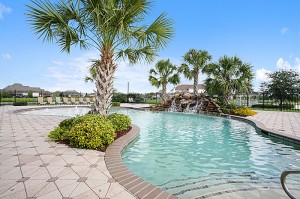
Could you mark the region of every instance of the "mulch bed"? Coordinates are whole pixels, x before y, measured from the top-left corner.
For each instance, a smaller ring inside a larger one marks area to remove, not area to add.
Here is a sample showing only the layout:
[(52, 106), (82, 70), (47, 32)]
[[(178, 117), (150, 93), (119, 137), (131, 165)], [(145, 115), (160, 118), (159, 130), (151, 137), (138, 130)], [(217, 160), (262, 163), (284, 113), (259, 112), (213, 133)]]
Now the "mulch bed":
[(130, 125), (129, 128), (127, 130), (121, 131), (116, 131), (117, 136), (116, 136), (115, 140), (127, 134), (132, 128)]

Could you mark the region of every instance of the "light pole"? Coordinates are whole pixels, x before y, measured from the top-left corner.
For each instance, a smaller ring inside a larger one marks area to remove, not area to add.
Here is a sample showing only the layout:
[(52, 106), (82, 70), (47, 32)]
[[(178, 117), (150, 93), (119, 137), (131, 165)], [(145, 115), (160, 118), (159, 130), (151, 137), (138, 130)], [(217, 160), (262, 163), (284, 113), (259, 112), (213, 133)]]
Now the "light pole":
[(128, 81), (127, 88), (127, 103), (129, 103), (129, 83)]

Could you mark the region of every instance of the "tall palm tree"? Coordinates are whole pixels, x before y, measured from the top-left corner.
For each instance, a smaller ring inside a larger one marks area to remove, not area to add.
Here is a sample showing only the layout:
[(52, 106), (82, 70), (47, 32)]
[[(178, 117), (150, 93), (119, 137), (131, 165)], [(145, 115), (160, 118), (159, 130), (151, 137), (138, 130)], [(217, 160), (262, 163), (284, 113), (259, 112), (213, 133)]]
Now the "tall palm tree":
[(162, 87), (163, 97), (162, 95), (163, 101), (164, 105), (165, 104), (167, 100), (166, 94), (167, 88), (167, 84), (170, 83), (175, 85), (179, 83), (181, 81), (180, 80), (177, 67), (171, 63), (169, 59), (167, 60), (161, 60), (156, 63), (155, 68), (150, 69), (149, 74), (150, 72), (149, 79), (149, 80), (152, 85), (158, 87), (156, 88)]
[(148, 0), (61, 0), (54, 4), (48, 0), (32, 0), (33, 5), (27, 5), (28, 9), (27, 14), (29, 22), (37, 35), (44, 40), (57, 43), (64, 52), (70, 53), (71, 46), (78, 45), (82, 49), (86, 49), (92, 47), (98, 51), (100, 56), (98, 62), (96, 62), (96, 93), (95, 112), (100, 114), (107, 115), (111, 102), (113, 87), (114, 74), (117, 68), (116, 60), (121, 58), (128, 59), (132, 65), (142, 60), (149, 62), (153, 61), (156, 54), (162, 47), (166, 46), (167, 42), (173, 37), (173, 30), (171, 20), (167, 19), (164, 13), (160, 15), (149, 25), (142, 24), (153, 3)]
[[(194, 95), (198, 95), (198, 90), (197, 85), (198, 87), (198, 82), (199, 74), (201, 71), (207, 64), (212, 58), (212, 57), (208, 52), (204, 50), (199, 50), (191, 49), (183, 56), (185, 64), (184, 62), (180, 67), (180, 71), (183, 72), (184, 76), (188, 79), (190, 80), (194, 79), (193, 92)], [(189, 66), (190, 64), (190, 68)]]
[(96, 70), (97, 65), (99, 65), (100, 60), (93, 60), (93, 62), (92, 60), (93, 64), (89, 66), (89, 74), (87, 77), (86, 75), (84, 81), (87, 82), (95, 82), (96, 80), (97, 75)]
[(244, 92), (248, 94), (252, 91), (252, 80), (254, 76), (253, 72), (252, 67), (249, 63), (243, 63), (241, 59), (235, 56), (233, 57), (229, 57), (225, 55), (219, 59), (217, 63), (213, 63), (208, 65), (202, 71), (208, 75), (208, 77), (205, 81), (205, 88), (208, 93), (213, 94), (219, 93), (223, 96), (225, 105), (228, 105), (232, 96), (235, 92)]

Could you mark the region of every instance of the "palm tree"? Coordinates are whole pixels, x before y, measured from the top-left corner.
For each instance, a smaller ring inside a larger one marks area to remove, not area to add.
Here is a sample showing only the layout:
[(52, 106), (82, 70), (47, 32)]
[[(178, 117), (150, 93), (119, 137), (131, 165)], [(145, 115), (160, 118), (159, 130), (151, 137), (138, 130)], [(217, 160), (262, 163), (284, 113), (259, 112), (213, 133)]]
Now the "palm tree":
[(237, 56), (231, 57), (226, 56), (220, 58), (217, 63), (213, 63), (208, 65), (204, 67), (203, 72), (207, 74), (208, 78), (205, 81), (205, 87), (207, 92), (211, 94), (215, 94), (219, 93), (223, 96), (225, 105), (229, 105), (232, 95), (236, 92), (244, 92), (248, 94), (252, 91), (252, 80), (254, 76), (253, 72), (252, 67), (249, 63), (243, 63), (240, 58), (236, 57)]
[(99, 65), (100, 60), (94, 60), (92, 65), (88, 67), (90, 68), (88, 68), (89, 70), (89, 76), (85, 76), (85, 77), (84, 81), (87, 82), (95, 82), (96, 80), (97, 72), (96, 74), (96, 69), (97, 65)]
[(165, 104), (167, 100), (166, 93), (167, 88), (167, 84), (170, 83), (175, 85), (179, 83), (181, 81), (180, 80), (177, 67), (171, 63), (169, 59), (167, 60), (161, 60), (156, 63), (155, 68), (150, 69), (149, 74), (150, 72), (149, 79), (149, 80), (152, 85), (158, 87), (156, 88), (162, 87), (163, 97), (162, 95), (163, 101), (164, 105)]
[[(180, 71), (183, 72), (184, 76), (188, 79), (190, 80), (194, 79), (193, 92), (193, 93), (196, 97), (198, 94), (198, 87), (197, 89), (198, 83), (199, 73), (207, 64), (212, 58), (212, 57), (208, 52), (204, 50), (199, 50), (191, 49), (183, 56), (185, 64), (184, 62), (180, 67)], [(189, 66), (190, 64), (191, 68), (189, 68), (188, 64)]]
[(113, 86), (114, 74), (117, 68), (116, 60), (121, 58), (128, 59), (131, 64), (144, 60), (150, 63), (153, 61), (156, 54), (162, 47), (166, 46), (167, 42), (173, 37), (173, 30), (171, 20), (167, 19), (164, 13), (160, 15), (149, 25), (143, 24), (144, 20), (152, 5), (152, 1), (146, 0), (74, 0), (60, 1), (53, 3), (48, 0), (32, 0), (33, 6), (27, 5), (28, 9), (28, 20), (38, 37), (46, 41), (54, 42), (59, 45), (62, 51), (70, 53), (71, 47), (78, 44), (81, 49), (86, 49), (92, 47), (98, 51), (100, 56), (98, 62), (95, 62), (96, 80), (96, 99), (94, 112), (106, 115), (111, 105)]

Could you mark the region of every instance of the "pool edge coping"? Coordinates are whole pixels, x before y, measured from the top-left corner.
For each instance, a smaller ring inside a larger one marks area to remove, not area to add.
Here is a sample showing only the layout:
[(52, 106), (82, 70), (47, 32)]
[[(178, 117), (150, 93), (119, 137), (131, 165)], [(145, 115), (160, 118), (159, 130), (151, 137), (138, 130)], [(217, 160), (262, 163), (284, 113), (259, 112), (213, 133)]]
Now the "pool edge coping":
[(116, 140), (106, 149), (104, 159), (107, 169), (113, 178), (115, 180), (121, 185), (129, 192), (138, 198), (149, 199), (177, 199), (178, 197), (169, 193), (154, 185), (142, 179), (138, 176), (132, 173), (126, 166), (121, 156), (122, 150), (129, 144), (136, 139), (140, 132), (140, 128), (136, 125), (132, 124), (132, 129), (125, 135), (121, 137)]
[(263, 133), (273, 137), (281, 139), (292, 143), (299, 144), (300, 144), (300, 140), (298, 137), (290, 135), (284, 134), (276, 130), (272, 129), (271, 129), (267, 127), (262, 123), (254, 119), (247, 117), (243, 117), (234, 115), (224, 114), (223, 113), (219, 115), (222, 117), (226, 117), (227, 118), (229, 117), (233, 119), (241, 120), (245, 122), (249, 122), (255, 125), (255, 127), (259, 129)]

